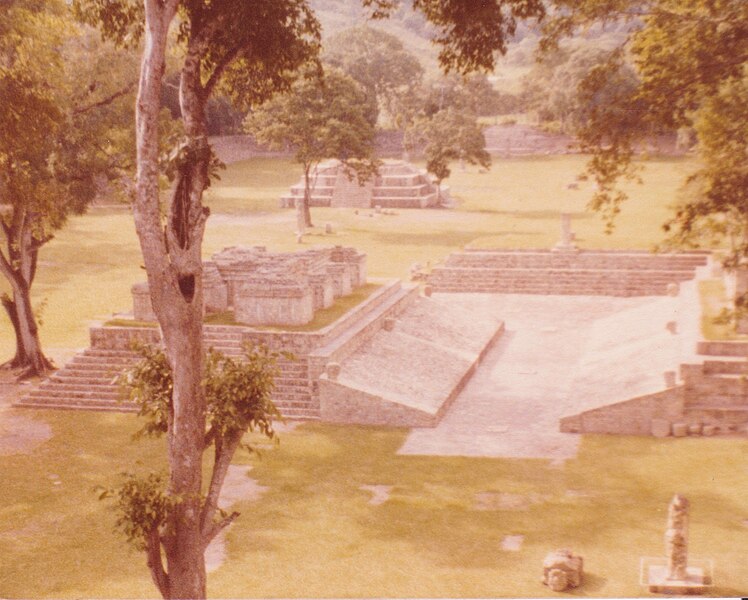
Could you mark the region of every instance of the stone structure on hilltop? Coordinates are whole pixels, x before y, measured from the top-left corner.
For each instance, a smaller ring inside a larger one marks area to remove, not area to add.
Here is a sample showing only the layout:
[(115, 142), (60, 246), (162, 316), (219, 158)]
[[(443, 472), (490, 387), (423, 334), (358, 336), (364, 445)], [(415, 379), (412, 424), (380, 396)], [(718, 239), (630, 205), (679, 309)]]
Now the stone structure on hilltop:
[[(268, 253), (264, 247), (229, 247), (212, 256), (212, 260), (203, 262), (204, 307), (205, 313), (217, 313), (232, 310), (237, 323), (249, 325), (303, 325), (313, 320), (315, 311), (331, 306), (335, 298), (346, 295), (366, 283), (366, 255), (351, 248), (340, 247), (312, 249), (293, 253)], [(147, 283), (137, 283), (132, 287), (134, 319), (141, 321), (155, 321)]]
[[(402, 161), (388, 162), (381, 165), (377, 176), (362, 185), (359, 184), (354, 174), (349, 172), (338, 160), (321, 163), (312, 174), (311, 206), (367, 208), (428, 208), (444, 206), (451, 203), (446, 187), (442, 187), (441, 194), (425, 170), (419, 170), (411, 164)], [(289, 193), (281, 198), (280, 206), (284, 208), (294, 208), (297, 199), (303, 198), (305, 187), (303, 177), (300, 182), (291, 187)]]

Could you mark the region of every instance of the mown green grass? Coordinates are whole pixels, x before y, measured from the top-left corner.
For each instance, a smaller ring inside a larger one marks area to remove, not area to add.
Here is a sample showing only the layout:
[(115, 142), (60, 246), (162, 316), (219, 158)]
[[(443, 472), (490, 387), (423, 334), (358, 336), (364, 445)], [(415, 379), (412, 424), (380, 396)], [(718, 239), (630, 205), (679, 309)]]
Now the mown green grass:
[[(640, 556), (663, 556), (667, 505), (674, 492), (684, 493), (692, 502), (689, 553), (716, 561), (714, 596), (736, 596), (748, 589), (748, 569), (743, 568), (748, 472), (740, 458), (748, 449), (748, 441), (735, 439), (667, 439), (585, 436), (578, 457), (559, 466), (544, 460), (419, 457), (396, 455), (406, 430), (309, 424), (282, 435), (280, 446), (263, 451), (261, 460), (241, 453), (235, 462), (252, 466), (251, 476), (268, 489), (260, 499), (234, 505), (242, 514), (227, 534), (227, 561), (208, 578), (211, 597), (437, 597), (556, 596), (539, 583), (543, 556), (553, 548), (568, 547), (585, 556), (585, 585), (572, 595), (626, 597), (644, 594), (637, 581)], [(107, 502), (100, 502), (92, 489), (98, 484), (111, 485), (119, 472), (160, 467), (164, 453), (160, 441), (130, 441), (136, 426), (134, 416), (46, 411), (22, 413), (51, 424), (54, 436), (29, 455), (7, 456), (0, 466), (4, 484), (0, 492), (0, 550), (3, 556), (0, 587), (2, 597), (154, 597), (142, 555), (128, 549), (113, 528), (115, 516)], [(382, 505), (369, 504), (370, 495), (361, 485), (392, 485), (391, 497)], [(476, 509), (476, 494), (508, 494), (511, 501), (483, 510)], [(500, 550), (506, 535), (525, 536), (519, 552)], [(49, 476), (57, 475), (63, 483), (56, 487)]]

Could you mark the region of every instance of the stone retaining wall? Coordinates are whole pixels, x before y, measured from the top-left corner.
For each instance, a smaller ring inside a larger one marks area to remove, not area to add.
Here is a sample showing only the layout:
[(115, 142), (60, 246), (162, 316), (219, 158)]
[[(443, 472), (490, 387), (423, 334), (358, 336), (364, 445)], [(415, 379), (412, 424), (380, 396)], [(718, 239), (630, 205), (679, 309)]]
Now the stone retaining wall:
[(533, 251), (472, 250), (451, 254), (444, 264), (433, 268), (428, 280), (434, 291), (456, 293), (465, 292), (540, 294), (635, 296), (672, 294), (671, 285), (693, 279), (697, 268), (706, 265), (709, 256), (704, 253), (693, 253), (658, 255), (639, 252), (557, 251)]
[(656, 393), (612, 404), (586, 411), (578, 415), (562, 418), (560, 422), (560, 431), (567, 433), (593, 433), (606, 434), (651, 435), (652, 419), (664, 419), (672, 422), (682, 420), (683, 408), (683, 387), (675, 387)]

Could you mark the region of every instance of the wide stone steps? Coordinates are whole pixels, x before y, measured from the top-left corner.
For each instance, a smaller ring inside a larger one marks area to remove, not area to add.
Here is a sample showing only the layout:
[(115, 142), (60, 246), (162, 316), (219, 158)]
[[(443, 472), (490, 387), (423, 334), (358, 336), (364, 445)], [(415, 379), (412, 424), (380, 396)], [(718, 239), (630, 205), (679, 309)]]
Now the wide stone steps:
[(377, 200), (382, 197), (386, 198), (390, 197), (397, 198), (401, 198), (425, 196), (429, 194), (432, 186), (426, 183), (422, 183), (410, 187), (402, 186), (390, 186), (386, 187), (382, 186), (378, 187), (373, 190), (373, 197)]
[(383, 208), (399, 208), (403, 209), (414, 208), (424, 208), (436, 205), (437, 197), (435, 193), (431, 193), (426, 195), (415, 197), (378, 197), (374, 199), (375, 204), (380, 206)]
[(748, 361), (740, 357), (735, 357), (731, 360), (724, 358), (718, 360), (710, 359), (704, 360), (703, 365), (703, 373), (706, 375), (748, 375)]
[(544, 250), (492, 251), (468, 249), (463, 252), (450, 254), (444, 265), (465, 268), (547, 268), (570, 269), (589, 269), (602, 270), (606, 269), (667, 270), (691, 270), (707, 264), (708, 254), (700, 252), (673, 254), (653, 254), (644, 252), (596, 251), (566, 252), (556, 252)]

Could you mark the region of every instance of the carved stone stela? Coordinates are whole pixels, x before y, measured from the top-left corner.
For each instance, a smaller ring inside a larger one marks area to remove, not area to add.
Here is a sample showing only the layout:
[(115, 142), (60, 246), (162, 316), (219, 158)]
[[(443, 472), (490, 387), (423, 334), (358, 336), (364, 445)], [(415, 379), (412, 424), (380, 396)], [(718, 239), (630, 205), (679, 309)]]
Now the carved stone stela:
[(666, 579), (671, 580), (685, 580), (687, 575), (688, 533), (688, 519), (689, 501), (683, 496), (677, 493), (670, 503), (668, 511), (667, 528), (665, 534), (665, 539), (667, 562), (667, 572)]
[(703, 566), (688, 565), (689, 501), (682, 494), (676, 494), (669, 504), (665, 535), (665, 561), (650, 564), (646, 572), (646, 582), (650, 592), (666, 594), (703, 594), (707, 586), (711, 584), (711, 576), (705, 573)]

